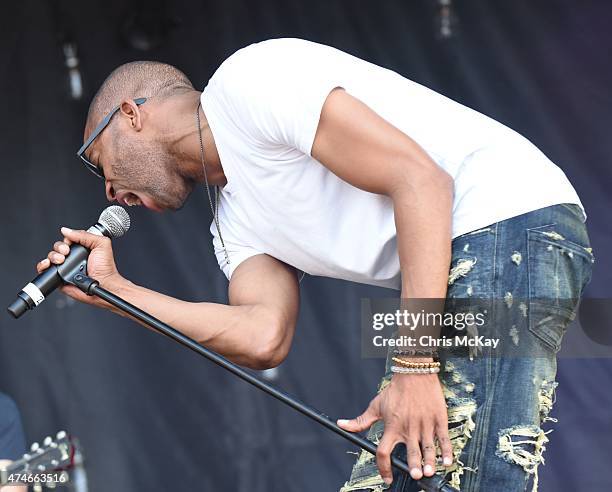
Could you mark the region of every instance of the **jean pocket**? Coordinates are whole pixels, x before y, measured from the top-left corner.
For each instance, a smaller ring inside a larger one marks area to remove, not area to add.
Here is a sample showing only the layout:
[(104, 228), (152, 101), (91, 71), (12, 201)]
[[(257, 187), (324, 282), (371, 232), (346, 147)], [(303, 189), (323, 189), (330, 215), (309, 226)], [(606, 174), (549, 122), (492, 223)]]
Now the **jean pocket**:
[(452, 241), (452, 254), (448, 282), (448, 288), (447, 297), (452, 298), (490, 297), (492, 293), (494, 266), (493, 267), (496, 235), (494, 225), (459, 236)]
[(529, 331), (556, 353), (560, 348), (563, 337), (568, 326), (575, 317), (576, 308), (583, 290), (591, 276), (593, 256), (589, 248), (572, 241), (555, 231), (554, 224), (543, 228), (527, 230), (528, 250), (529, 299)]

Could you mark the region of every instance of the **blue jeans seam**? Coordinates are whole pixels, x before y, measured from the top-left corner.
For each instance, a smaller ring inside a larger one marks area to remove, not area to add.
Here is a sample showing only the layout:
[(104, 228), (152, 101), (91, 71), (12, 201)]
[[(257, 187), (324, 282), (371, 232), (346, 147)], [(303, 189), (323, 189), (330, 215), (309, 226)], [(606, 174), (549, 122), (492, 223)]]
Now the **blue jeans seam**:
[(537, 231), (544, 228), (557, 225), (557, 223), (552, 223), (548, 224), (534, 227), (524, 229), (527, 231), (527, 232), (532, 230)]

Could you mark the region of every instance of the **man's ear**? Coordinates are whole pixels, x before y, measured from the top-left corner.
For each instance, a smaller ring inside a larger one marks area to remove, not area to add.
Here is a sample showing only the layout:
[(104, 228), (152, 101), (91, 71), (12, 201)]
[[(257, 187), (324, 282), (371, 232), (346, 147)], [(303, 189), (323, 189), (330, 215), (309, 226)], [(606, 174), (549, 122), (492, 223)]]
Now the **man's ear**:
[(131, 129), (138, 131), (142, 130), (142, 115), (139, 106), (132, 100), (124, 100), (120, 106), (120, 112), (122, 117), (126, 118)]

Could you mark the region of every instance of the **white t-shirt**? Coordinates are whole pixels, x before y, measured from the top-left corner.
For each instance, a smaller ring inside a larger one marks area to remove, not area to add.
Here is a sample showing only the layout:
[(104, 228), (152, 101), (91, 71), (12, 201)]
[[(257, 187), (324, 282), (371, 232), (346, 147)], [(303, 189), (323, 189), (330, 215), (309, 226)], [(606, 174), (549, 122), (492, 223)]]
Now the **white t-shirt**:
[(293, 38), (268, 40), (240, 49), (223, 62), (211, 78), (200, 99), (213, 135), (228, 184), (222, 188), (219, 214), (220, 228), (230, 259), (228, 265), (215, 226), (211, 223), (215, 251), (220, 267), (229, 279), (238, 265), (253, 255), (266, 253), (311, 275), (325, 276), (397, 289), (402, 286), (392, 203), (388, 197), (363, 191), (342, 180), (310, 155), (324, 100), (335, 87), (342, 87), (417, 142), (437, 164), (454, 178), (455, 190), (452, 233), (454, 237), (533, 210), (559, 203), (580, 203), (578, 196), (562, 171), (524, 137), (494, 120), (390, 71), (328, 46)]

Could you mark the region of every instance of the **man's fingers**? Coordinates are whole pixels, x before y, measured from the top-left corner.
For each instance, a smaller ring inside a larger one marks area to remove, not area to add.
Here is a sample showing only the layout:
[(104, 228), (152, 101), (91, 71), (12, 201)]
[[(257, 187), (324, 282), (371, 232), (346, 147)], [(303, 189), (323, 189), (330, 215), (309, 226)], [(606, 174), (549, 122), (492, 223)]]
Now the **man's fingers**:
[(81, 291), (80, 289), (74, 286), (70, 285), (63, 285), (60, 289), (62, 293), (63, 293), (79, 301), (83, 302), (87, 302), (91, 303), (92, 299), (92, 296), (89, 296)]
[(47, 258), (50, 262), (50, 263), (58, 265), (63, 263), (65, 259), (65, 257), (63, 254), (55, 252), (56, 251), (52, 251), (48, 253)]
[(80, 244), (91, 250), (104, 244), (110, 241), (107, 237), (103, 236), (99, 236), (88, 232), (83, 230), (73, 230), (66, 227), (62, 227), (61, 232), (65, 237), (74, 243)]
[(423, 436), (421, 443), (421, 448), (423, 459), (424, 464), (423, 469), (423, 474), (428, 477), (432, 476), (435, 472), (436, 451), (436, 447), (433, 438), (433, 428), (431, 434)]
[(423, 421), (421, 425), (421, 434), (420, 438), (422, 459), (423, 465), (422, 471), (424, 476), (432, 476), (435, 472), (436, 452), (436, 448), (434, 440), (435, 434), (434, 419)]
[(38, 273), (42, 273), (45, 270), (50, 266), (50, 262), (49, 259), (46, 258), (42, 260), (36, 265), (36, 269)]
[(452, 465), (453, 461), (453, 453), (452, 444), (448, 432), (448, 421), (440, 421), (436, 428), (436, 432), (438, 440), (442, 455), (443, 461), (444, 466), (448, 466)]
[(377, 452), (376, 456), (377, 464), (380, 474), (386, 484), (391, 484), (393, 480), (393, 476), (391, 464), (391, 454), (396, 444), (401, 441), (401, 437), (391, 429), (386, 429), (380, 442), (377, 448)]
[(421, 479), (423, 475), (422, 470), (422, 458), (420, 446), (418, 439), (415, 437), (409, 437), (406, 442), (407, 452), (407, 460), (410, 471), (410, 474), (413, 479), (417, 480)]
[(354, 419), (346, 420), (348, 419), (341, 419), (337, 420), (337, 425), (347, 431), (352, 432), (361, 432), (367, 430), (374, 423), (380, 418), (370, 405), (364, 413)]
[(38, 273), (40, 273), (49, 268), (52, 264), (59, 265), (65, 261), (65, 257), (70, 253), (70, 249), (69, 245), (72, 242), (66, 238), (62, 241), (56, 241), (53, 245), (53, 249), (48, 254), (46, 258), (42, 260), (36, 265), (36, 269)]
[(53, 246), (53, 250), (65, 256), (69, 254), (70, 250), (69, 246), (65, 243), (62, 241), (56, 241)]

